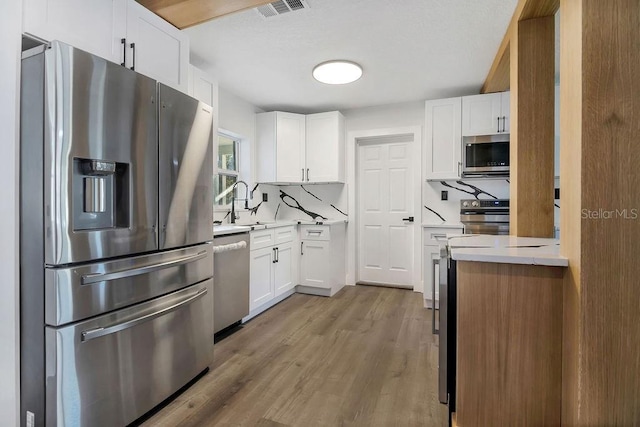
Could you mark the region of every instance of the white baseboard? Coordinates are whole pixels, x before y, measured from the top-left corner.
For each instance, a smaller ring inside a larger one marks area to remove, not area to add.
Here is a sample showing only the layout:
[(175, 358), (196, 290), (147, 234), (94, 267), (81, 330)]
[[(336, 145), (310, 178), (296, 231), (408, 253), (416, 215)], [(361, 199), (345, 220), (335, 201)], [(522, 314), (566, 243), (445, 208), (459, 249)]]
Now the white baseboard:
[(242, 323), (245, 323), (256, 316), (272, 307), (277, 304), (281, 302), (296, 292), (295, 288), (294, 288), (273, 299), (258, 307), (251, 311), (247, 316), (242, 319)]
[(330, 288), (324, 288), (302, 285), (296, 285), (296, 292), (306, 294), (329, 297), (333, 295)]

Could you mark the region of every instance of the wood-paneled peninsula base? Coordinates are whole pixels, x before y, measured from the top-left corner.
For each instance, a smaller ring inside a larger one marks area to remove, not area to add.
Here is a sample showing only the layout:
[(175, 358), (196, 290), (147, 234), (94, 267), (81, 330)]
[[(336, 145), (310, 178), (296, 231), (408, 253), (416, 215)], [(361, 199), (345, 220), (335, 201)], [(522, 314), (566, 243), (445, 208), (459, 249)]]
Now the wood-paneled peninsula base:
[(555, 426), (561, 423), (562, 313), (562, 288), (564, 268), (558, 267), (465, 261), (458, 261), (457, 319), (458, 323), (457, 348), (457, 389), (456, 417), (458, 426)]

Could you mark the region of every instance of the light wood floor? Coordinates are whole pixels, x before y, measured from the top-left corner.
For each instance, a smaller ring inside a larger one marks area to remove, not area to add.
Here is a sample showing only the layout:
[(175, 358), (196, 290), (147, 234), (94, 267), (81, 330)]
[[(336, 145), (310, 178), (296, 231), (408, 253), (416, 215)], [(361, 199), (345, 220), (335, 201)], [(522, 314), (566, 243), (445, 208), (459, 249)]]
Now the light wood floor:
[(327, 298), (296, 294), (249, 322), (240, 331), (215, 344), (215, 361), (209, 373), (162, 410), (145, 422), (145, 426), (446, 426), (447, 420), (446, 407), (437, 401), (437, 337), (431, 335), (431, 312), (423, 308), (421, 295), (407, 290), (365, 286), (345, 287), (334, 298)]

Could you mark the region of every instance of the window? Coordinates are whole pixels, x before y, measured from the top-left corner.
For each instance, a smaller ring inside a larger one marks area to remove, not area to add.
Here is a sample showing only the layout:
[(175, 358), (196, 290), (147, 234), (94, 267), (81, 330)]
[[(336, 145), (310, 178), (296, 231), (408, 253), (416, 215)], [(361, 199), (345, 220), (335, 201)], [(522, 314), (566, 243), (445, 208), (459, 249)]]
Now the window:
[(231, 190), (232, 186), (238, 181), (239, 170), (238, 163), (238, 150), (239, 138), (230, 135), (226, 133), (218, 133), (218, 154), (217, 161), (219, 170), (218, 175), (214, 176), (214, 205), (219, 206), (226, 206), (230, 205), (233, 199), (233, 193)]

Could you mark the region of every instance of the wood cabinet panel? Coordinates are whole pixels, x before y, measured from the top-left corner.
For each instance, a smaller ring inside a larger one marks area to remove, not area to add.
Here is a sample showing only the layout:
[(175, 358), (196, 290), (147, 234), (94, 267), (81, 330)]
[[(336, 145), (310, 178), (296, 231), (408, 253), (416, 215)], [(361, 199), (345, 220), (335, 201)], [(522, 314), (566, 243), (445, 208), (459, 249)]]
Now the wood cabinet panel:
[(543, 425), (547, 426), (560, 425), (561, 418), (562, 338), (562, 299), (564, 268), (558, 267), (471, 262), (458, 262), (457, 303), (457, 351), (456, 410), (458, 424), (464, 426), (527, 425), (536, 426)]

